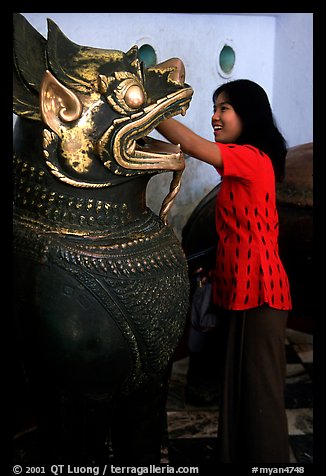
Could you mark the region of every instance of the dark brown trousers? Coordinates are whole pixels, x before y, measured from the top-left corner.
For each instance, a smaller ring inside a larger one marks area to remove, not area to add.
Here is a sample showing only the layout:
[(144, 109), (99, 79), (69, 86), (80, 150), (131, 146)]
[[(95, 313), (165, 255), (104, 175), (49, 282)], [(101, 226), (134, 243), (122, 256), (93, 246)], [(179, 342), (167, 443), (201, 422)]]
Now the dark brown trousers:
[(227, 325), (227, 332), (223, 390), (221, 400), (218, 434), (220, 463), (289, 463), (289, 446), (287, 421), (284, 398), (284, 389), (286, 373), (285, 337), (287, 317), (287, 311), (283, 311), (264, 306), (244, 311), (227, 311), (225, 318)]

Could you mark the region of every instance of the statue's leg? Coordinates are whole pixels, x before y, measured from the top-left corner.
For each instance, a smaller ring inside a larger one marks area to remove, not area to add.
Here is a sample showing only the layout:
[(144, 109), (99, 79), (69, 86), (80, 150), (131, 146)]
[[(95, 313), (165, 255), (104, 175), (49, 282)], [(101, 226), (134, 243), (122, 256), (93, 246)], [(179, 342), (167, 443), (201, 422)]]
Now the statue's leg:
[(37, 400), (39, 404), (37, 408), (38, 434), (40, 455), (42, 462), (50, 464), (54, 461), (67, 464), (95, 464), (108, 462), (108, 438), (110, 425), (111, 409), (107, 400), (97, 399), (78, 393), (59, 390), (51, 388), (38, 389)]
[(128, 343), (116, 322), (121, 316), (112, 316), (95, 294), (90, 292), (71, 273), (52, 264), (42, 265), (26, 259), (21, 263), (17, 260), (15, 279), (17, 302), (15, 306), (15, 332), (17, 339), (17, 351), (24, 362), (32, 393), (36, 416), (42, 460), (50, 464), (55, 461), (76, 462), (105, 458), (107, 454), (106, 440), (109, 432), (111, 411), (109, 402), (118, 394), (121, 386), (127, 379), (132, 368), (132, 356)]
[(109, 438), (113, 409), (112, 402), (108, 397), (100, 395), (86, 395), (82, 392), (69, 390), (57, 387), (50, 377), (44, 374), (36, 374), (32, 377), (30, 385), (37, 428), (37, 450), (35, 463), (53, 464), (53, 461), (65, 464), (101, 464), (108, 463), (109, 455)]
[(114, 418), (112, 424), (112, 445), (114, 457), (115, 464), (130, 464), (137, 465), (160, 464), (161, 447), (164, 442), (164, 438), (166, 431), (166, 402), (168, 391), (168, 384), (169, 370), (164, 378), (158, 381), (153, 380), (148, 383), (127, 397), (120, 400), (114, 414)]

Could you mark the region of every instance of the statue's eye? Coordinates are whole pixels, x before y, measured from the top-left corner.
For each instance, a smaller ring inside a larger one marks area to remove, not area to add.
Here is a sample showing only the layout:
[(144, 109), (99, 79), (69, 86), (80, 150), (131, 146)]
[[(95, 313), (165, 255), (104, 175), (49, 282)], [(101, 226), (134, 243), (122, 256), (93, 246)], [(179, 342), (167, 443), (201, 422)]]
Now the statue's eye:
[(117, 72), (114, 77), (121, 81), (116, 88), (106, 97), (108, 102), (112, 107), (116, 111), (123, 115), (133, 113), (140, 108), (146, 103), (146, 94), (140, 81), (133, 74), (126, 72)]
[(126, 90), (125, 94), (124, 99), (127, 105), (128, 106), (133, 109), (137, 109), (142, 106), (145, 100), (145, 96), (143, 91), (141, 87), (137, 85), (132, 85)]

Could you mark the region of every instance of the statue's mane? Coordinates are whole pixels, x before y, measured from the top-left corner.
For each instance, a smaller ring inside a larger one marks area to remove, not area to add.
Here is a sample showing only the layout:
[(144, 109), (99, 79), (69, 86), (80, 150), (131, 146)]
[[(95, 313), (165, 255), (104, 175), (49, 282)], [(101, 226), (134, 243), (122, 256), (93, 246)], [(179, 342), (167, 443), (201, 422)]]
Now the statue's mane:
[(46, 70), (50, 71), (60, 82), (73, 91), (80, 94), (89, 94), (96, 82), (100, 67), (105, 64), (119, 62), (124, 63), (128, 60), (129, 65), (137, 58), (137, 47), (131, 48), (127, 54), (117, 50), (108, 50), (78, 45), (67, 38), (60, 29), (52, 20), (48, 18), (48, 36), (47, 41), (20, 13), (14, 13), (13, 22), (13, 83), (14, 87), (13, 102), (13, 110), (15, 114), (35, 120), (41, 120), (39, 105), (39, 96), (40, 86)]

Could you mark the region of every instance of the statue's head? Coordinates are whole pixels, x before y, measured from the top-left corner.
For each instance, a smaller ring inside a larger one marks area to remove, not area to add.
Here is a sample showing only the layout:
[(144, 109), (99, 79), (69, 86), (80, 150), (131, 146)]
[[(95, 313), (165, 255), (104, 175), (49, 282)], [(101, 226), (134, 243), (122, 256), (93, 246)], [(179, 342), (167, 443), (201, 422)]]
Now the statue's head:
[(189, 105), (193, 92), (192, 88), (184, 82), (185, 76), (184, 67), (181, 59), (173, 58), (151, 67), (145, 67), (139, 58), (138, 49), (135, 45), (127, 52), (81, 46), (69, 40), (52, 20), (48, 20), (48, 38), (46, 39), (35, 30), (21, 14), (14, 14), (14, 113), (28, 120), (43, 123), (43, 158), (52, 174), (65, 183), (82, 186), (110, 186), (110, 175), (125, 177), (162, 171), (183, 171), (184, 159), (179, 147), (147, 137), (163, 119), (185, 113)]

